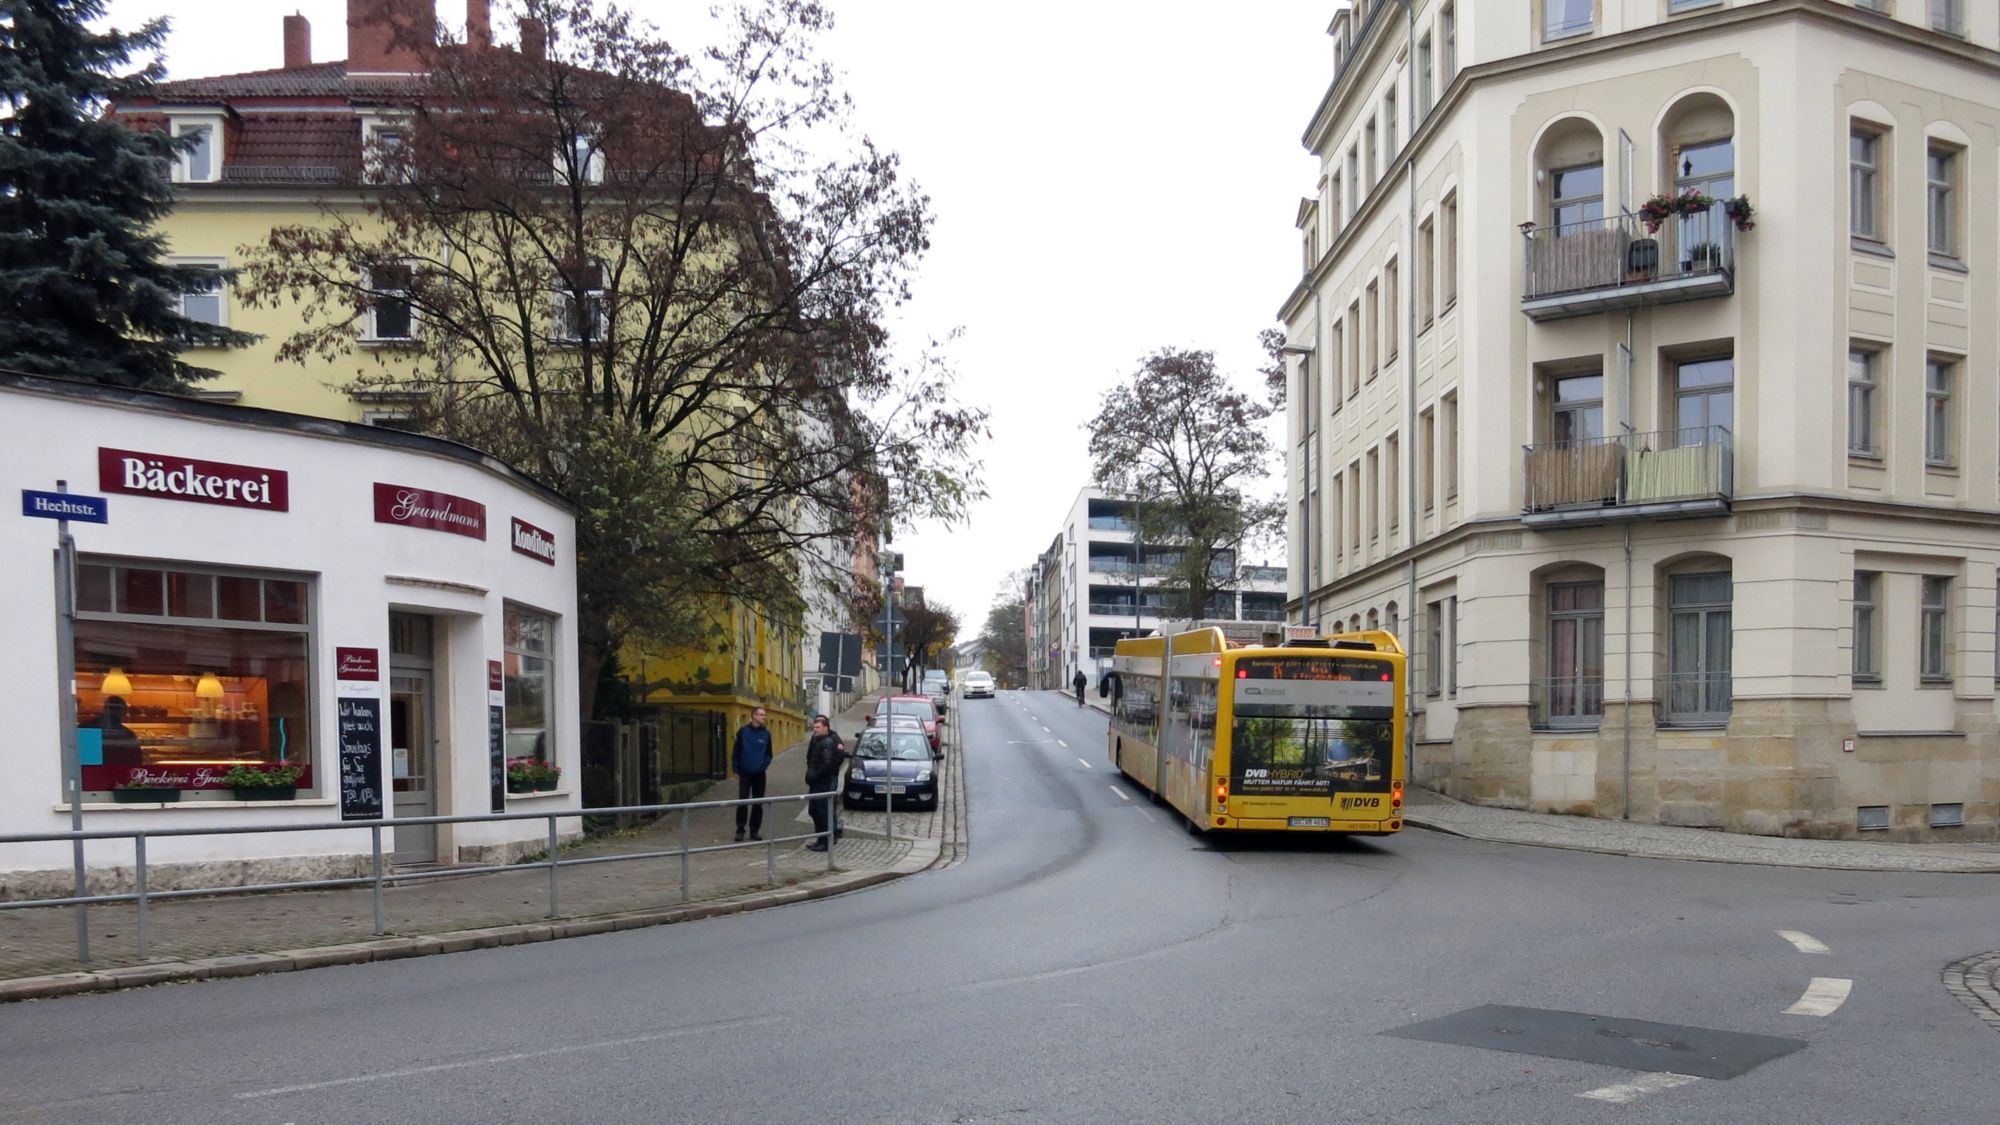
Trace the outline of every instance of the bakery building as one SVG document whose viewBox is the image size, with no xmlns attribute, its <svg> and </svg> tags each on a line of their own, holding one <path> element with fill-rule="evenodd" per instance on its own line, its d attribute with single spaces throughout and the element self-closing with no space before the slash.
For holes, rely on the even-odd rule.
<svg viewBox="0 0 2000 1125">
<path fill-rule="evenodd" d="M 339 826 L 381 818 L 578 808 L 574 517 L 561 497 L 493 457 L 451 442 L 393 430 L 163 395 L 0 375 L 0 409 L 9 437 L 0 447 L 0 478 L 24 500 L 0 546 L 0 679 L 15 686 L 0 705 L 11 738 L 0 749 L 0 822 L 8 833 L 61 832 L 70 828 L 59 693 L 73 689 L 85 829 L 229 827 L 325 820 L 328 831 L 157 838 L 148 844 L 153 887 L 345 876 L 368 870 L 369 833 Z M 545 847 L 545 821 L 396 827 L 383 844 L 397 864 L 499 862 Z M 71 881 L 69 844 L 0 844 L 0 898 L 62 893 Z M 58 515 L 68 515 L 76 549 L 74 638 L 64 646 L 54 566 Z M 114 839 L 86 849 L 93 886 L 129 882 L 132 847 Z M 510 793 L 504 763 L 525 757 L 541 765 L 542 788 Z M 102 498 L 103 522 L 90 522 L 87 497 Z M 61 481 L 79 501 L 52 499 Z"/>
</svg>

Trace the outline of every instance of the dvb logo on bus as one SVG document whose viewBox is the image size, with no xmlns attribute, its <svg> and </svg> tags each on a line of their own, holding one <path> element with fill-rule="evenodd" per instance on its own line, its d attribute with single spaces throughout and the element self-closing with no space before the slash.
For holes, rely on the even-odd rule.
<svg viewBox="0 0 2000 1125">
<path fill-rule="evenodd" d="M 1346 809 L 1381 808 L 1381 797 L 1351 796 L 1344 796 L 1339 799 L 1339 808 Z"/>
</svg>

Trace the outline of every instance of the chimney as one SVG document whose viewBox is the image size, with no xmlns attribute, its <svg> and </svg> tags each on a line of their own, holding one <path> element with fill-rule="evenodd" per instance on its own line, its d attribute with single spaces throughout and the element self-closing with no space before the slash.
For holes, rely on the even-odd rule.
<svg viewBox="0 0 2000 1125">
<path fill-rule="evenodd" d="M 309 20 L 300 13 L 283 17 L 283 65 L 286 70 L 305 67 L 311 65 L 311 33 Z"/>
<path fill-rule="evenodd" d="M 347 0 L 348 74 L 413 74 L 423 71 L 421 48 L 435 42 L 436 26 L 435 0 Z"/>
<path fill-rule="evenodd" d="M 524 57 L 535 60 L 541 60 L 546 57 L 547 33 L 545 25 L 538 19 L 523 17 L 519 21 L 521 40 L 521 53 Z"/>
<path fill-rule="evenodd" d="M 480 49 L 490 47 L 492 42 L 490 0 L 466 0 L 466 41 L 469 48 Z"/>
</svg>

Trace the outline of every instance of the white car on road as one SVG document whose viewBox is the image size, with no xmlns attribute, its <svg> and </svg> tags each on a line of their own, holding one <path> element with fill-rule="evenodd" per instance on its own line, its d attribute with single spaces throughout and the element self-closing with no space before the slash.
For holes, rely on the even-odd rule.
<svg viewBox="0 0 2000 1125">
<path fill-rule="evenodd" d="M 995 683 L 993 676 L 985 671 L 976 670 L 965 674 L 961 683 L 963 698 L 994 697 Z"/>
</svg>

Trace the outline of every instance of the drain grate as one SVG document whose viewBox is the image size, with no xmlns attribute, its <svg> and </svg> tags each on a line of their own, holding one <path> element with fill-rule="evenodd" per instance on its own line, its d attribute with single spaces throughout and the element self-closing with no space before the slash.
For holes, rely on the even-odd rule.
<svg viewBox="0 0 2000 1125">
<path fill-rule="evenodd" d="M 1791 1054 L 1807 1044 L 1801 1040 L 1570 1012 L 1500 1005 L 1486 1005 L 1382 1033 L 1394 1037 L 1577 1061 L 1644 1072 L 1668 1072 L 1712 1079 L 1731 1079 L 1771 1060 Z"/>
</svg>

